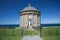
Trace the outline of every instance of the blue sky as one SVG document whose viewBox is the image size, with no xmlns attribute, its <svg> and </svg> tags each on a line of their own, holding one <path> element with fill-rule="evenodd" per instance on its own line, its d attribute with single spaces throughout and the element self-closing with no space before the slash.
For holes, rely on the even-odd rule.
<svg viewBox="0 0 60 40">
<path fill-rule="evenodd" d="M 60 23 L 60 0 L 0 0 L 0 24 L 19 24 L 20 20 L 19 22 L 19 12 L 24 8 L 27 6 L 28 6 L 29 2 L 31 5 L 32 6 L 36 8 L 41 11 L 41 23 L 44 24 L 58 23 Z"/>
</svg>

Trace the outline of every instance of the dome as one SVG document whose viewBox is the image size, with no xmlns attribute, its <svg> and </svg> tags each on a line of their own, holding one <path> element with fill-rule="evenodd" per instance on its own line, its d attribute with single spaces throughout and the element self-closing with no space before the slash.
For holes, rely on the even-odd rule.
<svg viewBox="0 0 60 40">
<path fill-rule="evenodd" d="M 37 9 L 33 7 L 29 4 L 29 5 L 22 10 L 21 9 L 21 13 L 23 11 L 30 11 L 28 10 L 39 11 Z"/>
</svg>

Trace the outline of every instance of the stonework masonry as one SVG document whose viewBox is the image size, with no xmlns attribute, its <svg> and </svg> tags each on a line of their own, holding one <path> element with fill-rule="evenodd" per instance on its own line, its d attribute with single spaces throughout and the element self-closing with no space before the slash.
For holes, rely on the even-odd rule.
<svg viewBox="0 0 60 40">
<path fill-rule="evenodd" d="M 24 10 L 20 12 L 20 28 L 21 28 L 25 29 L 23 28 L 27 29 L 31 29 L 29 30 L 34 29 L 35 29 L 39 27 L 40 27 L 40 11 L 37 10 L 33 7 L 29 5 L 29 6 L 24 9 L 22 9 Z"/>
</svg>

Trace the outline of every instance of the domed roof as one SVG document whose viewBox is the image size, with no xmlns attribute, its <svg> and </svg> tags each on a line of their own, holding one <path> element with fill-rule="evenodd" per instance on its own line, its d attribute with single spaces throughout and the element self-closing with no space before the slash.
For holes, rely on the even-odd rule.
<svg viewBox="0 0 60 40">
<path fill-rule="evenodd" d="M 21 9 L 21 13 L 23 11 L 30 11 L 28 10 L 39 11 L 37 9 L 33 7 L 29 4 L 29 5 L 22 10 Z"/>
</svg>

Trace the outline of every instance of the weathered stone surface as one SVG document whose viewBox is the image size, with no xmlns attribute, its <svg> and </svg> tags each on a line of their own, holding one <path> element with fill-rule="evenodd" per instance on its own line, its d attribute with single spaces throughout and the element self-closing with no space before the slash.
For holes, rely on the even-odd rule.
<svg viewBox="0 0 60 40">
<path fill-rule="evenodd" d="M 27 28 L 27 30 L 34 30 L 34 28 L 37 29 L 39 25 L 40 26 L 40 11 L 37 10 L 33 7 L 32 6 L 28 6 L 20 12 L 20 27 L 24 29 Z M 32 27 L 32 26 L 34 26 Z M 33 27 L 35 27 L 33 28 Z"/>
</svg>

